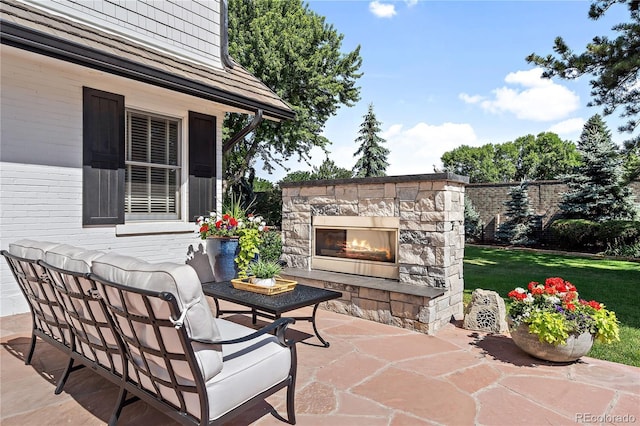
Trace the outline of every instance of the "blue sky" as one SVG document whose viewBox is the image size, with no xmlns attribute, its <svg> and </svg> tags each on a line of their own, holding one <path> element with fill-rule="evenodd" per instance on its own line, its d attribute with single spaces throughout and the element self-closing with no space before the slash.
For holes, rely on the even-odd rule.
<svg viewBox="0 0 640 426">
<path fill-rule="evenodd" d="M 593 21 L 587 18 L 590 1 L 357 1 L 317 0 L 308 2 L 310 9 L 322 16 L 344 36 L 343 51 L 350 51 L 360 44 L 363 61 L 361 71 L 365 74 L 358 80 L 362 99 L 353 107 L 343 107 L 327 122 L 324 134 L 332 143 L 329 156 L 339 166 L 351 169 L 356 161 L 355 157 L 357 132 L 370 103 L 374 104 L 374 110 L 390 153 L 388 175 L 432 173 L 443 153 L 463 144 L 477 146 L 487 143 L 501 143 L 529 134 L 554 130 L 562 139 L 577 140 L 585 120 L 601 110 L 586 105 L 590 99 L 587 75 L 573 81 L 540 79 L 541 70 L 525 62 L 525 57 L 532 52 L 545 55 L 552 52 L 553 39 L 561 35 L 572 49 L 579 53 L 595 35 L 612 35 L 611 26 L 629 19 L 625 6 L 613 7 L 601 20 Z M 626 138 L 615 130 L 622 123 L 615 114 L 605 118 L 618 143 Z M 256 175 L 275 182 L 288 172 L 280 168 L 270 175 L 259 169 Z M 309 166 L 292 158 L 287 164 L 292 170 L 310 170 Z M 312 163 L 318 166 L 324 159 L 324 154 L 318 149 L 312 153 Z"/>
</svg>

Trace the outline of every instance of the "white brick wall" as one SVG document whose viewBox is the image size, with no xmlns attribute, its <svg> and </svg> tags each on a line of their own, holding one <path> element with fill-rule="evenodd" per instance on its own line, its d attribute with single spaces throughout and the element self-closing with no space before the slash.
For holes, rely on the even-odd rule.
<svg viewBox="0 0 640 426">
<path fill-rule="evenodd" d="M 217 67 L 221 69 L 221 29 L 220 0 L 102 0 L 98 1 L 78 0 L 23 0 L 41 7 L 99 27 L 106 30 L 124 35 L 182 56 Z"/>
<path fill-rule="evenodd" d="M 192 232 L 183 233 L 117 236 L 114 226 L 82 228 L 82 87 L 86 86 L 124 95 L 126 107 L 177 117 L 182 120 L 182 158 L 187 159 L 187 119 L 189 110 L 218 116 L 218 170 L 221 170 L 221 154 L 223 110 L 220 105 L 184 95 L 36 55 L 3 45 L 1 66 L 0 133 L 0 248 L 7 249 L 10 242 L 23 238 L 29 238 L 71 244 L 83 247 L 137 256 L 152 262 L 166 261 L 185 262 L 190 244 L 197 250 L 200 242 Z M 0 316 L 28 311 L 28 307 L 4 259 L 0 259 Z M 186 215 L 187 197 L 182 197 L 183 218 Z M 186 187 L 186 161 L 184 161 L 183 186 Z M 217 183 L 221 191 L 221 178 Z"/>
</svg>

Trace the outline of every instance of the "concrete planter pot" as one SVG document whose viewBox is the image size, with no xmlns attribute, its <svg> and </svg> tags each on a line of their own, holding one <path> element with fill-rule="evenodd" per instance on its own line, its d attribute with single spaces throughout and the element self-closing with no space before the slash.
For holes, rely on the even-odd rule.
<svg viewBox="0 0 640 426">
<path fill-rule="evenodd" d="M 252 277 L 251 280 L 252 284 L 257 285 L 263 287 L 272 287 L 276 285 L 276 278 L 260 278 Z"/>
<path fill-rule="evenodd" d="M 528 325 L 522 324 L 517 327 L 511 329 L 511 335 L 512 339 L 517 346 L 525 352 L 537 358 L 554 362 L 573 362 L 577 360 L 588 353 L 593 344 L 594 338 L 592 334 L 586 332 L 579 335 L 570 335 L 565 345 L 553 345 L 546 342 L 541 342 L 536 334 L 529 333 Z"/>
</svg>

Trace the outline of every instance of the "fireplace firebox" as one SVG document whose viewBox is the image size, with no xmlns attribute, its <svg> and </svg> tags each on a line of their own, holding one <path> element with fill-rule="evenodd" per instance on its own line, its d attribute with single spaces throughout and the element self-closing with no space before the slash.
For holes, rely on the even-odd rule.
<svg viewBox="0 0 640 426">
<path fill-rule="evenodd" d="M 312 268 L 323 270 L 394 279 L 398 279 L 398 272 L 397 255 L 399 219 L 394 217 L 375 217 L 313 216 L 313 237 Z"/>
</svg>

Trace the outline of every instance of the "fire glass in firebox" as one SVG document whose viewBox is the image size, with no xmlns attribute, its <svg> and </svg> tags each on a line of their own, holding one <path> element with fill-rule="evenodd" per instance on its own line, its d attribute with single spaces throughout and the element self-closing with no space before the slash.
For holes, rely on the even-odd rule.
<svg viewBox="0 0 640 426">
<path fill-rule="evenodd" d="M 333 257 L 372 261 L 395 263 L 396 247 L 396 237 L 394 231 L 378 230 L 348 229 L 324 229 L 316 229 L 315 240 L 315 255 Z"/>
</svg>

